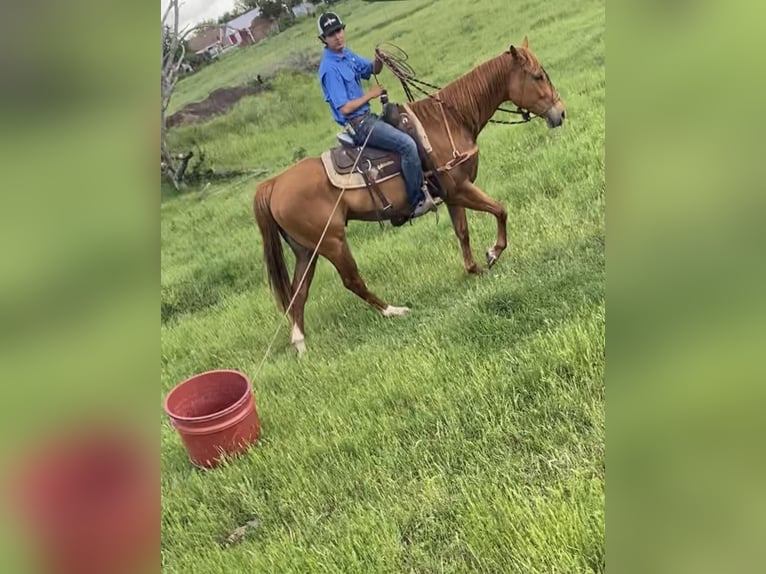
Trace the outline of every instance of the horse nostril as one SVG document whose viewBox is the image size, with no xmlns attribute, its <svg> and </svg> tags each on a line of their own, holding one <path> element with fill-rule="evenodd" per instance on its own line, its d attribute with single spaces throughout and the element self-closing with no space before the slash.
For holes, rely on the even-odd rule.
<svg viewBox="0 0 766 574">
<path fill-rule="evenodd" d="M 566 112 L 564 111 L 562 111 L 561 116 L 562 120 L 565 119 L 566 115 Z"/>
</svg>

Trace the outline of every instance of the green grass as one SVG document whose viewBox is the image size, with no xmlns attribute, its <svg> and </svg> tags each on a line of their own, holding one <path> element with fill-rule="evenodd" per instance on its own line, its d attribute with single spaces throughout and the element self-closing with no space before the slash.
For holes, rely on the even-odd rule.
<svg viewBox="0 0 766 574">
<path fill-rule="evenodd" d="M 349 45 L 367 55 L 378 41 L 392 40 L 410 53 L 410 62 L 424 79 L 443 84 L 529 35 L 530 45 L 551 75 L 566 104 L 568 122 L 552 132 L 539 120 L 523 126 L 489 126 L 479 138 L 482 154 L 478 185 L 507 206 L 510 247 L 488 275 L 467 277 L 446 211 L 398 229 L 351 221 L 348 240 L 367 285 L 389 304 L 413 306 L 412 316 L 386 320 L 344 288 L 330 263 L 320 260 L 306 310 L 308 356 L 300 360 L 292 353 L 285 324 L 265 365 L 253 384 L 264 433 L 258 447 L 212 473 L 193 469 L 174 430 L 162 416 L 163 573 L 296 572 L 450 572 L 579 573 L 604 571 L 604 126 L 605 120 L 604 5 L 590 0 L 551 3 L 533 0 L 511 7 L 506 0 L 371 3 L 349 0 L 335 8 L 347 20 Z M 162 190 L 162 393 L 195 372 L 232 367 L 253 376 L 281 319 L 267 286 L 252 208 L 255 180 L 180 193 Z M 302 154 L 315 154 L 332 145 L 335 130 L 313 74 L 283 71 L 320 49 L 309 19 L 283 34 L 239 52 L 180 83 L 174 106 L 203 98 L 213 88 L 240 83 L 261 70 L 282 68 L 272 93 L 244 99 L 223 117 L 170 132 L 171 147 L 201 146 L 214 168 L 264 167 L 274 174 Z M 478 261 L 494 240 L 495 222 L 490 215 L 469 213 L 472 244 Z M 254 517 L 260 524 L 239 544 L 223 548 L 219 541 Z M 401 92 L 385 71 L 380 79 L 400 101 Z"/>
</svg>

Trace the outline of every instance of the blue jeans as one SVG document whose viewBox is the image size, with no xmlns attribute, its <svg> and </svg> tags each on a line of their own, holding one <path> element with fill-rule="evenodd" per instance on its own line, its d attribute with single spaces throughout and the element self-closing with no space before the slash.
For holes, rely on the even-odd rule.
<svg viewBox="0 0 766 574">
<path fill-rule="evenodd" d="M 423 181 L 423 175 L 421 163 L 416 143 L 410 136 L 378 118 L 375 114 L 371 114 L 356 127 L 352 136 L 355 144 L 359 146 L 363 145 L 370 131 L 372 132 L 367 143 L 368 146 L 399 153 L 401 157 L 402 174 L 405 180 L 407 197 L 412 208 L 425 198 L 421 189 Z"/>
</svg>

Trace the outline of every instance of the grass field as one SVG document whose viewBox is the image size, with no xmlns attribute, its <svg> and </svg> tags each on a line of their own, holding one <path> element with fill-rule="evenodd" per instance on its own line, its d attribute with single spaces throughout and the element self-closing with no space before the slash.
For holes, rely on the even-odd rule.
<svg viewBox="0 0 766 574">
<path fill-rule="evenodd" d="M 257 449 L 210 473 L 193 469 L 174 430 L 162 415 L 162 572 L 187 574 L 249 572 L 465 573 L 579 573 L 604 571 L 604 455 L 605 3 L 591 0 L 510 2 L 506 0 L 369 2 L 347 0 L 334 7 L 346 20 L 349 46 L 368 55 L 377 42 L 392 41 L 410 53 L 410 63 L 423 79 L 442 85 L 529 35 L 529 43 L 553 79 L 567 107 L 567 124 L 549 131 L 541 120 L 520 126 L 490 125 L 479 138 L 482 156 L 477 184 L 508 208 L 509 248 L 489 274 L 467 277 L 446 210 L 398 229 L 350 222 L 348 240 L 368 286 L 390 304 L 412 306 L 409 317 L 385 319 L 343 287 L 332 265 L 320 259 L 306 310 L 307 357 L 298 360 L 289 346 L 289 330 L 284 324 L 270 356 L 253 384 L 264 433 Z M 180 380 L 204 370 L 229 367 L 253 376 L 281 319 L 266 282 L 252 202 L 256 179 L 180 193 L 163 188 L 161 211 L 162 243 L 162 395 Z M 202 148 L 212 168 L 263 168 L 274 174 L 305 154 L 316 154 L 333 144 L 335 129 L 313 74 L 299 71 L 301 63 L 319 55 L 313 20 L 307 19 L 282 34 L 242 50 L 180 82 L 172 108 L 203 99 L 214 88 L 242 83 L 260 73 L 275 74 L 272 92 L 244 99 L 225 115 L 208 122 L 170 131 L 172 149 Z M 472 245 L 478 261 L 495 238 L 493 217 L 469 212 Z M 221 545 L 229 533 L 255 518 L 257 524 L 239 544 Z M 395 100 L 404 97 L 386 70 L 380 77 Z"/>
</svg>

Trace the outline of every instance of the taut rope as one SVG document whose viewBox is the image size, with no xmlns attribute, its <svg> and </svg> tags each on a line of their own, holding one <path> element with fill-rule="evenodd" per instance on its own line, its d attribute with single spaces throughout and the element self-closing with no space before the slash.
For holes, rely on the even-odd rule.
<svg viewBox="0 0 766 574">
<path fill-rule="evenodd" d="M 345 185 L 340 192 L 326 224 L 310 258 L 307 266 L 282 317 L 283 319 L 288 317 L 289 313 L 310 269 L 313 262 L 316 257 L 320 245 L 326 235 L 329 226 L 346 189 Z M 282 322 L 280 320 L 264 355 L 252 379 L 255 380 L 260 372 L 273 346 L 277 336 L 282 326 Z M 352 167 L 352 173 L 356 168 L 358 163 L 371 135 L 374 130 L 374 125 L 370 130 L 358 154 Z"/>
</svg>

